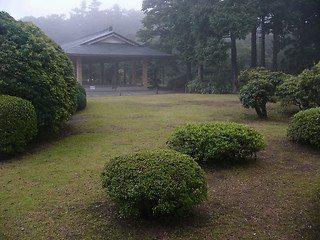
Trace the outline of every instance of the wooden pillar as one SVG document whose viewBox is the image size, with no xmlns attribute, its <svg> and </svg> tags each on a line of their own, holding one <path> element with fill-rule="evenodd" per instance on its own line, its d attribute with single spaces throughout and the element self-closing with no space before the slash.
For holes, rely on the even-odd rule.
<svg viewBox="0 0 320 240">
<path fill-rule="evenodd" d="M 78 57 L 76 60 L 76 76 L 77 80 L 81 85 L 82 83 L 82 61 L 81 57 Z"/>
<path fill-rule="evenodd" d="M 101 84 L 104 84 L 105 83 L 104 70 L 104 62 L 100 62 L 100 70 Z"/>
<path fill-rule="evenodd" d="M 143 72 L 142 73 L 142 82 L 144 86 L 144 87 L 148 87 L 148 64 L 147 60 L 143 60 L 142 63 Z"/>
<path fill-rule="evenodd" d="M 119 82 L 119 62 L 115 62 L 114 67 L 114 80 L 113 78 L 114 84 L 118 84 Z"/>
<path fill-rule="evenodd" d="M 134 86 L 137 82 L 137 74 L 136 61 L 133 61 L 132 64 L 132 84 L 134 84 Z"/>
</svg>

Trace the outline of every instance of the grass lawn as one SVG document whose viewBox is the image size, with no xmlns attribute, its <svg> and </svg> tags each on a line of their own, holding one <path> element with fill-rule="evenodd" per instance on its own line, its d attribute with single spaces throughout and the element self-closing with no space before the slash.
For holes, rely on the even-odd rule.
<svg viewBox="0 0 320 240">
<path fill-rule="evenodd" d="M 38 140 L 32 143 L 25 153 L 16 157 L 0 161 L 0 239 L 165 239 L 273 239 L 277 240 L 320 239 L 320 150 L 296 144 L 287 140 L 286 133 L 290 112 L 275 104 L 268 105 L 269 119 L 258 120 L 254 111 L 243 108 L 236 95 L 201 95 L 178 94 L 167 95 L 89 98 L 87 109 L 75 115 L 71 121 L 67 123 L 62 135 L 57 138 L 49 140 Z M 247 124 L 263 133 L 268 144 L 266 150 L 259 153 L 256 162 L 230 168 L 218 168 L 203 166 L 207 176 L 209 188 L 209 199 L 192 211 L 183 219 L 158 222 L 153 220 L 119 218 L 116 210 L 101 187 L 100 176 L 104 163 L 112 156 L 126 152 L 166 148 L 166 141 L 177 125 L 203 121 L 233 121 Z"/>
</svg>

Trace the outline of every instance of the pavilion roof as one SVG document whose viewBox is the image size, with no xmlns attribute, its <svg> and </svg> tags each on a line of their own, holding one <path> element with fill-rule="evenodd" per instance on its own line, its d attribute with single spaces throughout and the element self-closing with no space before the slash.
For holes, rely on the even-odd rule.
<svg viewBox="0 0 320 240">
<path fill-rule="evenodd" d="M 172 57 L 172 55 L 156 50 L 144 47 L 137 43 L 118 34 L 112 30 L 108 29 L 108 30 L 103 31 L 92 34 L 62 45 L 63 50 L 70 56 L 89 56 L 102 57 L 125 58 L 165 58 Z"/>
</svg>

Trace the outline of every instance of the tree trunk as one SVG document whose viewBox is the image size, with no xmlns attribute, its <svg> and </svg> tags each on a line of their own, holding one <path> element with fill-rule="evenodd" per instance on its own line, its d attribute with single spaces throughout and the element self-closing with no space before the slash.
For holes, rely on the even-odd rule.
<svg viewBox="0 0 320 240">
<path fill-rule="evenodd" d="M 264 119 L 262 118 L 267 118 L 267 116 L 266 105 L 262 106 L 259 106 L 255 107 L 255 110 L 259 118 Z"/>
<path fill-rule="evenodd" d="M 254 27 L 251 32 L 251 68 L 253 68 L 257 67 L 257 44 L 256 42 L 257 38 L 256 33 L 257 35 L 257 31 L 256 27 Z"/>
<path fill-rule="evenodd" d="M 238 72 L 237 55 L 236 40 L 232 35 L 231 38 L 231 60 L 233 73 L 232 90 L 233 93 L 237 93 L 238 91 Z"/>
<path fill-rule="evenodd" d="M 265 17 L 262 17 L 261 24 L 261 67 L 266 67 L 265 60 L 265 24 L 264 20 L 265 22 Z"/>
<path fill-rule="evenodd" d="M 266 105 L 265 103 L 262 107 L 261 105 L 262 117 L 263 118 L 267 118 L 267 114 Z"/>
<path fill-rule="evenodd" d="M 279 44 L 278 39 L 278 31 L 277 26 L 274 26 L 273 29 L 273 60 L 272 71 L 275 72 L 278 70 L 278 61 L 277 57 L 278 53 L 278 48 Z"/>
<path fill-rule="evenodd" d="M 262 113 L 259 107 L 255 107 L 255 110 L 259 118 L 262 118 Z"/>
</svg>

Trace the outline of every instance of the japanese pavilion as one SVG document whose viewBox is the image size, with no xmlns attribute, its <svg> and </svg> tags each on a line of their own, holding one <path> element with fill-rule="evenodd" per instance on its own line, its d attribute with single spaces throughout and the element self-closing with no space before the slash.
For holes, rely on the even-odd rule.
<svg viewBox="0 0 320 240">
<path fill-rule="evenodd" d="M 76 77 L 78 82 L 83 83 L 83 65 L 88 63 L 89 67 L 93 64 L 100 64 L 100 73 L 101 81 L 103 84 L 105 75 L 104 73 L 105 63 L 114 63 L 114 70 L 112 84 L 117 85 L 119 82 L 119 62 L 131 62 L 131 84 L 138 84 L 137 69 L 137 64 L 138 62 L 142 63 L 142 82 L 140 81 L 146 88 L 148 84 L 148 61 L 153 59 L 170 58 L 172 57 L 172 55 L 145 47 L 144 47 L 139 44 L 120 35 L 113 31 L 112 27 L 108 28 L 110 29 L 89 35 L 74 41 L 62 45 L 62 47 L 73 63 Z M 90 67 L 89 68 L 89 76 L 90 74 Z"/>
</svg>

